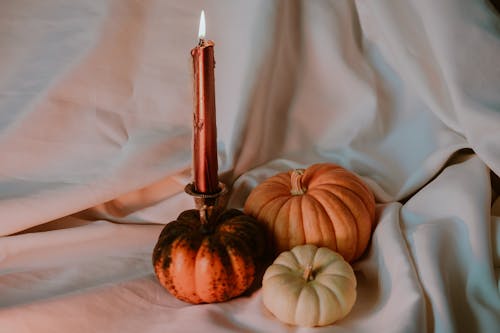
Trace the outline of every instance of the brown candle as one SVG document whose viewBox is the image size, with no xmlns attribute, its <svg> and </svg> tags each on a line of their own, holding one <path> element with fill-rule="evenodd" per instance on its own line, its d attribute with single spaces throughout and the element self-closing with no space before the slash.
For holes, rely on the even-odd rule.
<svg viewBox="0 0 500 333">
<path fill-rule="evenodd" d="M 214 45 L 213 41 L 205 40 L 204 32 L 205 30 L 204 13 L 203 11 L 200 20 L 199 44 L 191 50 L 194 78 L 194 108 L 193 131 L 193 169 L 194 187 L 196 192 L 213 194 L 219 191 L 218 179 L 217 143 L 216 124 L 215 91 L 215 85 L 214 70 L 215 66 L 214 51 Z"/>
</svg>

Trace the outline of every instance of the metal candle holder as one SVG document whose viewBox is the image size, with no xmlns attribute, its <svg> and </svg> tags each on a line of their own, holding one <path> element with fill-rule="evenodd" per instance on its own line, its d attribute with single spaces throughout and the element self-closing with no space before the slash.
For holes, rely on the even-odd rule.
<svg viewBox="0 0 500 333">
<path fill-rule="evenodd" d="M 195 206 L 200 212 L 200 219 L 202 223 L 206 223 L 209 219 L 212 214 L 218 213 L 224 210 L 227 202 L 227 196 L 228 190 L 227 186 L 223 183 L 219 181 L 219 191 L 215 193 L 200 193 L 195 191 L 194 183 L 190 183 L 185 186 L 184 190 L 188 194 L 194 198 Z"/>
</svg>

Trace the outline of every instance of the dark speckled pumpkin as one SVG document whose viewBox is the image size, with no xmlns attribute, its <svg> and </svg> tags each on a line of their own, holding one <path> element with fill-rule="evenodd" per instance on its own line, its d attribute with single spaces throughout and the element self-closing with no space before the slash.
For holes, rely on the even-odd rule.
<svg viewBox="0 0 500 333">
<path fill-rule="evenodd" d="M 180 300 L 196 304 L 201 303 L 210 303 L 226 301 L 241 294 L 249 288 L 255 278 L 257 269 L 257 262 L 264 252 L 265 240 L 263 228 L 255 219 L 235 209 L 227 210 L 205 223 L 200 222 L 200 211 L 192 209 L 182 212 L 175 221 L 168 223 L 161 232 L 153 253 L 153 265 L 159 281 L 168 291 Z"/>
</svg>

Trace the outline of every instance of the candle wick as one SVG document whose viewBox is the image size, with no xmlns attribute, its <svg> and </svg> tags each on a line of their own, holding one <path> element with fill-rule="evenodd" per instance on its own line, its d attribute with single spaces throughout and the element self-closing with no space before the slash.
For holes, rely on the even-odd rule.
<svg viewBox="0 0 500 333">
<path fill-rule="evenodd" d="M 205 42 L 206 41 L 202 38 L 200 38 L 198 44 L 198 46 L 203 46 Z"/>
</svg>

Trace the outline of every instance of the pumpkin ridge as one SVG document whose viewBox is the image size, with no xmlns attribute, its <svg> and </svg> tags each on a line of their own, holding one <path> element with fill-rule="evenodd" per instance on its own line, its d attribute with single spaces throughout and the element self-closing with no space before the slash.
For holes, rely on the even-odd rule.
<svg viewBox="0 0 500 333">
<path fill-rule="evenodd" d="M 363 205 L 368 212 L 370 212 L 370 210 L 362 195 L 361 195 L 355 191 L 354 191 L 350 188 L 344 185 L 338 184 L 331 184 L 331 186 L 340 187 L 347 190 L 355 195 L 362 201 Z"/>
<path fill-rule="evenodd" d="M 205 252 L 209 253 L 211 251 L 207 251 L 206 247 L 207 247 L 206 243 L 209 242 L 209 237 L 211 236 L 206 236 L 203 240 L 198 249 L 195 256 L 194 265 L 194 270 L 193 274 L 195 278 L 194 279 L 194 293 L 197 297 L 201 299 L 202 302 L 205 302 L 204 298 L 201 294 L 200 291 L 204 284 L 207 284 L 203 281 L 198 281 L 198 277 L 201 275 L 206 275 L 201 273 L 200 270 L 199 263 L 202 257 L 203 257 L 203 253 Z M 205 274 L 208 276 L 210 276 L 210 274 Z M 202 272 L 205 273 L 207 272 Z"/>
<path fill-rule="evenodd" d="M 285 203 L 280 206 L 273 219 L 274 221 L 271 231 L 274 234 L 276 234 L 276 228 L 280 228 L 282 231 L 286 230 L 286 236 L 279 238 L 275 240 L 277 244 L 274 245 L 279 249 L 283 248 L 281 245 L 283 242 L 288 243 L 289 238 L 290 234 L 290 224 L 288 218 L 280 219 L 281 214 L 283 211 L 286 217 L 286 212 L 291 204 L 290 200 L 286 200 Z M 279 234 L 283 236 L 283 232 L 277 234 Z"/>
<path fill-rule="evenodd" d="M 340 184 L 336 182 L 328 182 L 318 185 L 318 187 L 322 185 L 331 185 L 343 187 L 349 190 L 357 195 L 363 202 L 366 208 L 369 213 L 372 220 L 374 219 L 375 210 L 371 207 L 375 206 L 368 203 L 375 202 L 375 199 L 373 193 L 363 182 L 360 178 L 352 174 L 346 173 L 347 178 L 357 185 L 357 190 L 360 190 L 363 194 L 363 195 L 343 184 Z"/>
<path fill-rule="evenodd" d="M 162 263 L 163 263 L 161 267 L 164 271 L 171 264 L 172 258 L 172 249 L 182 244 L 186 244 L 193 250 L 197 250 L 201 242 L 202 241 L 193 235 L 186 234 L 186 230 L 181 230 L 176 234 L 173 232 L 171 233 L 177 237 L 168 241 L 164 241 L 155 247 L 160 251 L 154 251 L 154 260 L 159 256 L 163 258 Z M 182 225 L 182 223 L 175 223 L 178 225 Z M 196 241 L 195 245 L 191 242 Z"/>
<path fill-rule="evenodd" d="M 265 205 L 274 200 L 278 198 L 284 197 L 289 195 L 289 189 L 286 184 L 267 180 L 260 184 L 255 187 L 250 193 L 246 200 L 244 205 L 243 212 L 252 216 L 256 217 L 260 215 Z M 278 187 L 278 190 L 275 188 Z"/>
<path fill-rule="evenodd" d="M 232 208 L 233 209 L 228 209 L 223 211 L 222 213 L 218 214 L 215 220 L 215 224 L 218 225 L 225 223 L 225 222 L 234 220 L 234 219 L 245 215 L 240 211 L 240 210 Z"/>
<path fill-rule="evenodd" d="M 309 312 L 313 314 L 314 315 L 313 320 L 308 320 L 313 323 L 318 321 L 319 314 L 321 307 L 319 303 L 319 298 L 318 294 L 315 289 L 312 285 L 311 283 L 306 282 L 306 284 L 301 290 L 297 299 L 297 304 L 300 304 L 304 302 L 302 299 L 306 297 L 307 293 L 308 290 L 312 290 L 313 293 L 315 297 L 313 297 L 315 302 L 314 301 L 314 306 L 310 305 Z M 300 306 L 296 306 L 295 309 L 295 318 L 298 318 L 301 314 L 301 310 L 303 311 Z M 314 307 L 314 310 L 310 310 L 313 309 Z"/>
<path fill-rule="evenodd" d="M 259 209 L 255 212 L 248 212 L 252 215 L 257 217 L 261 215 L 261 212 L 266 210 L 268 205 L 275 204 L 275 201 L 278 200 L 282 200 L 288 196 L 278 193 L 273 196 L 269 198 L 268 199 L 264 204 L 260 205 L 260 209 Z"/>
<path fill-rule="evenodd" d="M 300 216 L 304 216 L 303 215 L 302 205 L 303 197 L 299 197 L 295 200 L 289 200 L 293 202 L 289 205 L 292 206 L 292 204 L 297 207 L 298 213 Z M 302 221 L 299 221 L 298 225 L 300 226 L 301 230 L 301 234 L 303 239 L 302 243 L 304 243 L 306 239 L 306 234 L 304 224 Z M 290 207 L 290 211 L 291 211 L 291 207 Z M 288 244 L 289 246 L 292 244 Z"/>
<path fill-rule="evenodd" d="M 335 184 L 333 187 L 337 187 L 351 194 L 358 199 L 365 211 L 358 214 L 361 216 L 355 216 L 356 224 L 358 233 L 358 237 L 357 242 L 358 248 L 356 256 L 357 257 L 361 256 L 364 252 L 369 243 L 371 236 L 371 232 L 374 227 L 374 214 L 375 204 L 372 200 L 371 204 L 367 203 L 360 194 L 345 186 Z M 364 230 L 366 220 L 368 223 L 368 230 Z M 366 216 L 363 215 L 366 214 Z"/>
<path fill-rule="evenodd" d="M 335 276 L 339 276 L 347 278 L 351 277 L 350 276 L 350 274 L 343 275 L 338 273 L 330 273 L 329 274 L 328 269 L 334 265 L 336 266 L 344 264 L 343 263 L 344 259 L 339 253 L 339 258 L 332 258 L 326 262 L 322 263 L 320 267 L 316 269 L 316 275 L 319 276 L 331 276 L 329 275 Z"/>
<path fill-rule="evenodd" d="M 249 251 L 253 258 L 259 258 L 263 253 L 265 245 L 262 240 L 259 234 L 263 232 L 262 227 L 256 220 L 248 216 L 242 215 L 242 216 L 232 220 L 226 222 L 223 226 L 230 226 L 234 228 L 232 231 L 226 230 L 220 230 L 224 235 L 228 235 L 232 237 L 237 237 L 238 241 L 242 243 L 247 247 L 251 247 L 254 248 L 254 251 Z"/>
<path fill-rule="evenodd" d="M 373 193 L 370 188 L 366 185 L 362 179 L 356 176 L 355 181 L 363 191 L 366 196 L 369 200 L 371 202 L 375 202 L 375 198 Z M 361 193 L 355 193 L 358 194 L 361 198 L 363 197 L 359 194 Z M 369 209 L 368 209 L 369 211 L 371 210 Z"/>
<path fill-rule="evenodd" d="M 264 180 L 261 184 L 270 183 L 271 183 L 275 185 L 279 185 L 285 187 L 287 187 L 287 182 L 289 178 L 289 173 L 287 172 L 283 172 L 276 174 Z"/>
<path fill-rule="evenodd" d="M 288 274 L 288 272 L 293 272 L 294 268 L 291 267 L 283 264 L 277 263 L 274 265 L 279 266 L 280 266 L 286 269 Z M 297 261 L 297 266 L 299 266 L 298 262 Z M 293 258 L 296 260 L 296 257 Z M 280 274 L 284 274 L 282 273 L 277 273 Z"/>
<path fill-rule="evenodd" d="M 218 243 L 223 245 L 224 251 L 230 263 L 223 263 L 225 267 L 231 268 L 227 273 L 228 279 L 228 283 L 232 282 L 236 286 L 231 291 L 230 299 L 231 298 L 240 294 L 253 282 L 256 266 L 253 260 L 257 258 L 262 254 L 251 249 L 253 248 L 257 250 L 263 248 L 255 241 L 256 235 L 258 239 L 259 226 L 255 223 L 254 219 L 242 214 L 234 217 L 222 223 L 217 233 L 219 241 Z M 223 227 L 230 227 L 230 230 L 224 230 Z M 225 258 L 222 254 L 219 258 Z M 242 266 L 246 269 L 241 269 Z"/>
<path fill-rule="evenodd" d="M 335 284 L 330 283 L 326 284 L 322 283 L 323 285 L 335 294 L 337 301 L 339 301 L 341 312 L 342 310 L 342 316 L 343 316 L 350 311 L 350 309 L 347 303 L 345 298 L 339 297 L 339 295 L 342 295 L 342 291 L 339 285 L 335 283 Z M 340 275 L 327 274 L 323 274 L 320 278 L 332 276 L 336 279 L 340 279 L 344 280 L 349 284 L 351 284 L 354 289 L 355 291 L 356 287 L 356 280 L 345 276 Z M 321 281 L 317 281 L 319 282 L 321 283 Z M 353 282 L 354 280 L 354 284 L 353 286 Z"/>
<path fill-rule="evenodd" d="M 278 206 L 278 212 L 284 204 L 283 201 L 288 201 L 288 198 L 282 196 L 278 196 L 261 206 L 261 209 L 259 210 L 259 214 L 255 215 L 255 217 L 259 220 L 266 221 L 268 220 L 272 222 L 266 225 L 271 233 L 274 233 L 275 228 L 276 224 L 276 219 L 274 218 L 278 215 L 275 211 L 274 213 L 274 206 Z M 274 217 L 270 219 L 264 218 L 262 218 L 262 214 L 261 216 L 262 211 L 271 211 L 272 213 L 272 217 Z M 273 209 L 268 208 L 272 206 Z"/>
<path fill-rule="evenodd" d="M 342 305 L 339 300 L 337 295 L 331 291 L 332 290 L 318 281 L 314 281 L 313 283 L 314 287 L 314 291 L 316 294 L 319 303 L 321 299 L 322 298 L 318 289 L 322 289 L 322 294 L 330 294 L 332 299 L 336 302 L 338 307 L 341 309 Z M 316 321 L 317 322 L 321 325 L 323 320 L 327 315 L 325 312 L 324 307 L 319 306 L 319 313 L 317 317 L 318 317 Z"/>
<path fill-rule="evenodd" d="M 347 178 L 350 180 L 358 182 L 361 181 L 361 178 L 352 172 L 346 169 L 342 169 L 338 168 L 339 169 L 334 169 L 328 170 L 317 176 L 317 179 L 322 180 L 320 179 L 325 178 L 328 180 L 327 183 L 333 178 Z"/>
<path fill-rule="evenodd" d="M 335 278 L 339 278 L 344 279 L 349 282 L 351 281 L 351 277 L 349 273 L 344 274 L 336 273 L 322 273 L 321 276 L 325 278 L 331 277 Z"/>
<path fill-rule="evenodd" d="M 224 294 L 219 300 L 224 301 L 233 297 L 241 293 L 244 289 L 244 281 L 237 278 L 237 274 L 235 271 L 235 265 L 233 261 L 231 250 L 235 248 L 220 239 L 217 243 L 218 249 L 219 247 L 218 255 L 224 268 L 223 273 L 221 277 Z M 214 281 L 214 290 L 221 285 L 221 281 Z M 233 288 L 229 289 L 226 287 L 231 284 L 233 284 Z"/>
<path fill-rule="evenodd" d="M 266 270 L 262 279 L 262 282 L 263 286 L 268 281 L 273 278 L 294 273 L 294 269 L 289 267 L 289 266 L 282 264 L 274 264 L 269 266 Z M 286 270 L 282 271 L 284 270 L 278 270 L 282 268 Z"/>
<path fill-rule="evenodd" d="M 327 205 L 325 205 L 324 201 L 321 201 L 318 197 L 322 198 L 322 196 L 314 197 L 315 200 L 319 202 L 320 206 L 324 209 L 325 212 L 329 217 L 331 221 L 335 221 L 338 223 L 335 225 L 341 224 L 348 230 L 351 225 L 354 224 L 354 228 L 356 232 L 357 237 L 359 232 L 355 218 L 350 209 L 339 197 L 332 192 L 316 188 L 314 190 L 324 194 L 325 196 L 335 200 L 336 203 L 345 208 L 347 213 L 349 213 L 350 219 L 345 218 L 342 214 L 338 214 L 335 209 L 326 209 Z M 347 261 L 351 261 L 355 255 L 357 251 L 357 247 L 358 237 L 354 240 L 354 253 L 345 253 L 345 249 L 339 249 L 339 243 L 336 237 L 335 227 L 334 223 L 330 223 L 334 232 L 336 242 L 336 246 L 337 250 L 342 250 L 338 252 L 344 253 L 344 257 Z M 355 223 L 351 223 L 352 220 Z"/>
<path fill-rule="evenodd" d="M 322 276 L 327 275 L 338 274 L 336 273 L 328 273 L 328 269 L 331 269 L 331 267 L 338 268 L 337 266 L 344 266 L 344 262 L 346 262 L 342 255 L 339 253 L 334 251 L 335 253 L 335 257 L 330 258 L 328 261 L 322 262 L 316 270 L 317 275 L 322 275 Z M 315 254 L 314 261 L 318 260 Z M 321 248 L 315 253 L 319 253 L 321 249 Z"/>
<path fill-rule="evenodd" d="M 174 239 L 183 234 L 192 230 L 192 226 L 183 222 L 173 221 L 168 223 L 167 223 L 160 234 L 159 239 L 157 243 L 160 244 L 171 244 Z"/>
<path fill-rule="evenodd" d="M 228 296 L 226 291 L 226 286 L 229 282 L 229 259 L 225 247 L 221 243 L 217 234 L 213 234 L 205 237 L 203 242 L 198 251 L 196 256 L 195 271 L 195 287 L 196 293 L 203 301 L 209 303 L 213 298 L 217 301 L 222 301 L 230 297 Z M 205 271 L 199 272 L 201 260 L 206 260 L 211 264 L 205 268 Z M 219 294 L 218 286 L 222 290 L 223 294 Z M 204 280 L 199 281 L 200 276 Z M 200 287 L 199 282 L 203 282 Z"/>
<path fill-rule="evenodd" d="M 353 194 L 358 198 L 359 198 L 362 203 L 363 206 L 367 212 L 369 217 L 370 227 L 370 229 L 373 229 L 374 225 L 374 221 L 375 205 L 373 200 L 372 202 L 373 195 L 367 199 L 367 198 L 348 187 L 347 186 L 336 183 L 331 183 L 327 184 L 323 184 L 315 188 L 318 189 L 322 189 L 327 191 L 329 190 L 322 188 L 325 187 L 338 187 L 348 191 Z M 370 202 L 369 204 L 367 201 L 368 199 Z M 359 181 L 358 184 L 360 184 Z"/>
<path fill-rule="evenodd" d="M 351 173 L 350 176 L 351 177 L 357 182 L 364 191 L 367 196 L 371 198 L 370 199 L 374 201 L 375 200 L 374 195 L 372 191 L 361 177 L 355 174 Z"/>
<path fill-rule="evenodd" d="M 345 302 L 341 301 L 342 297 L 338 296 L 342 294 L 337 285 L 329 285 L 321 284 L 326 288 L 332 292 L 335 297 L 334 298 L 338 303 L 342 313 L 342 315 L 344 315 L 346 306 Z M 319 282 L 321 283 L 322 282 L 318 281 Z"/>
<path fill-rule="evenodd" d="M 358 197 L 363 204 L 363 206 L 366 210 L 370 216 L 371 221 L 373 218 L 372 213 L 373 209 L 370 207 L 374 206 L 370 204 L 367 201 L 367 197 L 365 197 L 347 186 L 341 184 L 335 183 L 327 183 L 329 184 L 324 183 L 316 187 L 316 189 L 328 190 L 323 187 L 338 187 L 346 190 L 352 193 L 357 197 Z"/>
<path fill-rule="evenodd" d="M 340 170 L 344 169 L 339 165 L 334 163 L 316 163 L 318 164 L 314 164 L 307 168 L 310 172 L 312 174 L 317 174 L 313 178 L 317 177 L 322 174 L 326 173 L 330 171 Z"/>
<path fill-rule="evenodd" d="M 226 250 L 230 249 L 240 251 L 239 255 L 250 258 L 254 258 L 254 253 L 247 244 L 245 239 L 239 235 L 235 235 L 229 232 L 222 232 L 219 235 L 220 241 L 224 246 Z M 230 258 L 233 255 L 228 254 Z"/>
<path fill-rule="evenodd" d="M 297 258 L 295 254 L 294 253 L 293 255 L 291 251 L 285 251 L 280 254 L 275 260 L 273 264 L 277 264 L 277 265 L 285 267 L 291 271 L 300 269 L 301 265 Z M 290 264 L 289 260 L 293 262 Z"/>
<path fill-rule="evenodd" d="M 169 259 L 168 265 L 166 267 L 162 267 L 161 272 L 163 272 L 167 278 L 167 289 L 180 297 L 181 299 L 186 300 L 194 296 L 199 304 L 201 300 L 196 293 L 194 275 L 187 273 L 195 269 L 194 265 L 189 265 L 192 261 L 186 258 L 190 255 L 191 259 L 195 257 L 199 246 L 202 240 L 194 238 L 198 241 L 196 245 L 191 244 L 189 234 L 184 234 L 175 240 L 169 247 L 169 251 L 170 255 L 167 257 L 162 257 Z M 178 276 L 188 275 L 193 277 L 188 286 L 186 281 L 183 281 L 182 288 L 177 288 Z M 183 262 L 184 264 L 180 266 L 177 265 L 178 262 Z M 179 259 L 179 253 L 182 253 L 183 257 Z"/>
<path fill-rule="evenodd" d="M 285 188 L 283 189 L 287 189 L 287 184 L 284 182 L 284 178 L 285 177 L 279 177 L 273 178 L 275 177 L 272 177 L 266 180 L 262 183 L 260 184 L 264 184 L 266 183 L 275 186 L 279 186 Z"/>
<path fill-rule="evenodd" d="M 313 187 L 322 184 L 322 183 L 331 181 L 332 175 L 334 178 L 338 177 L 339 172 L 340 173 L 345 173 L 350 176 L 350 174 L 348 170 L 338 167 L 334 169 L 330 168 L 326 166 L 321 169 L 322 170 L 317 170 L 312 173 L 308 175 L 311 180 L 309 182 L 309 186 Z"/>
<path fill-rule="evenodd" d="M 247 216 L 240 216 L 230 219 L 218 224 L 216 228 L 216 231 L 225 233 L 229 233 L 235 230 L 239 232 L 249 231 L 249 230 L 253 231 L 255 230 L 254 226 L 256 225 L 254 221 L 249 217 Z M 251 227 L 248 226 L 251 225 Z"/>
<path fill-rule="evenodd" d="M 297 267 L 300 267 L 298 268 L 302 267 L 301 261 L 299 259 L 297 255 L 294 251 L 289 251 L 287 252 L 291 253 L 292 256 L 294 260 L 297 264 Z"/>
<path fill-rule="evenodd" d="M 236 288 L 233 291 L 231 297 L 236 296 L 242 293 L 246 288 L 246 287 L 252 283 L 254 279 L 254 275 L 256 268 L 252 261 L 253 257 L 251 252 L 244 242 L 238 242 L 238 247 L 236 248 L 227 246 L 226 249 L 228 256 L 230 260 L 232 272 L 232 281 L 236 284 Z M 242 247 L 246 248 L 242 251 Z M 241 266 L 245 268 L 241 270 Z"/>
<path fill-rule="evenodd" d="M 335 197 L 340 204 L 341 205 L 345 207 L 351 216 L 354 223 L 353 223 L 356 229 L 355 248 L 355 252 L 354 257 L 357 257 L 358 255 L 359 250 L 358 249 L 359 247 L 360 231 L 357 219 L 350 206 L 345 203 L 345 201 L 332 191 L 329 191 L 321 189 L 317 189 L 318 191 L 322 191 L 327 195 L 331 195 Z"/>
<path fill-rule="evenodd" d="M 176 222 L 180 222 L 184 223 L 191 224 L 191 222 L 196 220 L 199 219 L 199 211 L 195 209 L 191 209 L 183 211 L 179 214 L 176 220 Z"/>
<path fill-rule="evenodd" d="M 231 267 L 233 267 L 229 264 L 231 263 L 230 256 L 227 250 L 228 244 L 222 240 L 221 234 L 216 234 L 212 239 L 213 245 L 212 245 L 214 249 L 217 253 L 221 261 L 223 267 L 230 270 L 226 273 L 231 273 Z M 241 239 L 235 238 L 239 241 Z"/>
<path fill-rule="evenodd" d="M 198 289 L 198 285 L 199 285 L 197 277 L 199 273 L 199 269 L 197 264 L 198 262 L 198 257 L 201 256 L 200 253 L 201 250 L 204 245 L 203 243 L 205 243 L 205 238 L 200 245 L 200 246 L 197 251 L 195 256 L 193 270 L 194 281 L 193 292 L 196 296 L 196 297 L 201 299 L 201 297 L 199 294 Z M 202 300 L 201 300 L 202 302 L 204 301 Z"/>
<path fill-rule="evenodd" d="M 328 240 L 335 243 L 331 246 L 337 249 L 337 240 L 336 236 L 337 236 L 334 224 L 332 223 L 326 223 L 326 225 L 329 230 L 326 234 L 327 234 L 331 233 L 332 237 Z M 315 196 L 311 195 L 315 192 L 313 190 L 313 193 L 308 195 L 308 198 L 317 203 L 317 207 L 319 207 L 323 213 L 327 215 L 332 222 L 333 220 L 325 207 L 322 202 L 318 200 Z M 322 230 L 320 226 L 321 235 L 324 236 Z M 329 244 L 323 244 L 320 246 L 329 246 Z M 324 238 L 322 238 L 322 241 L 324 241 Z M 304 217 L 303 215 L 303 219 L 304 221 Z"/>
</svg>

